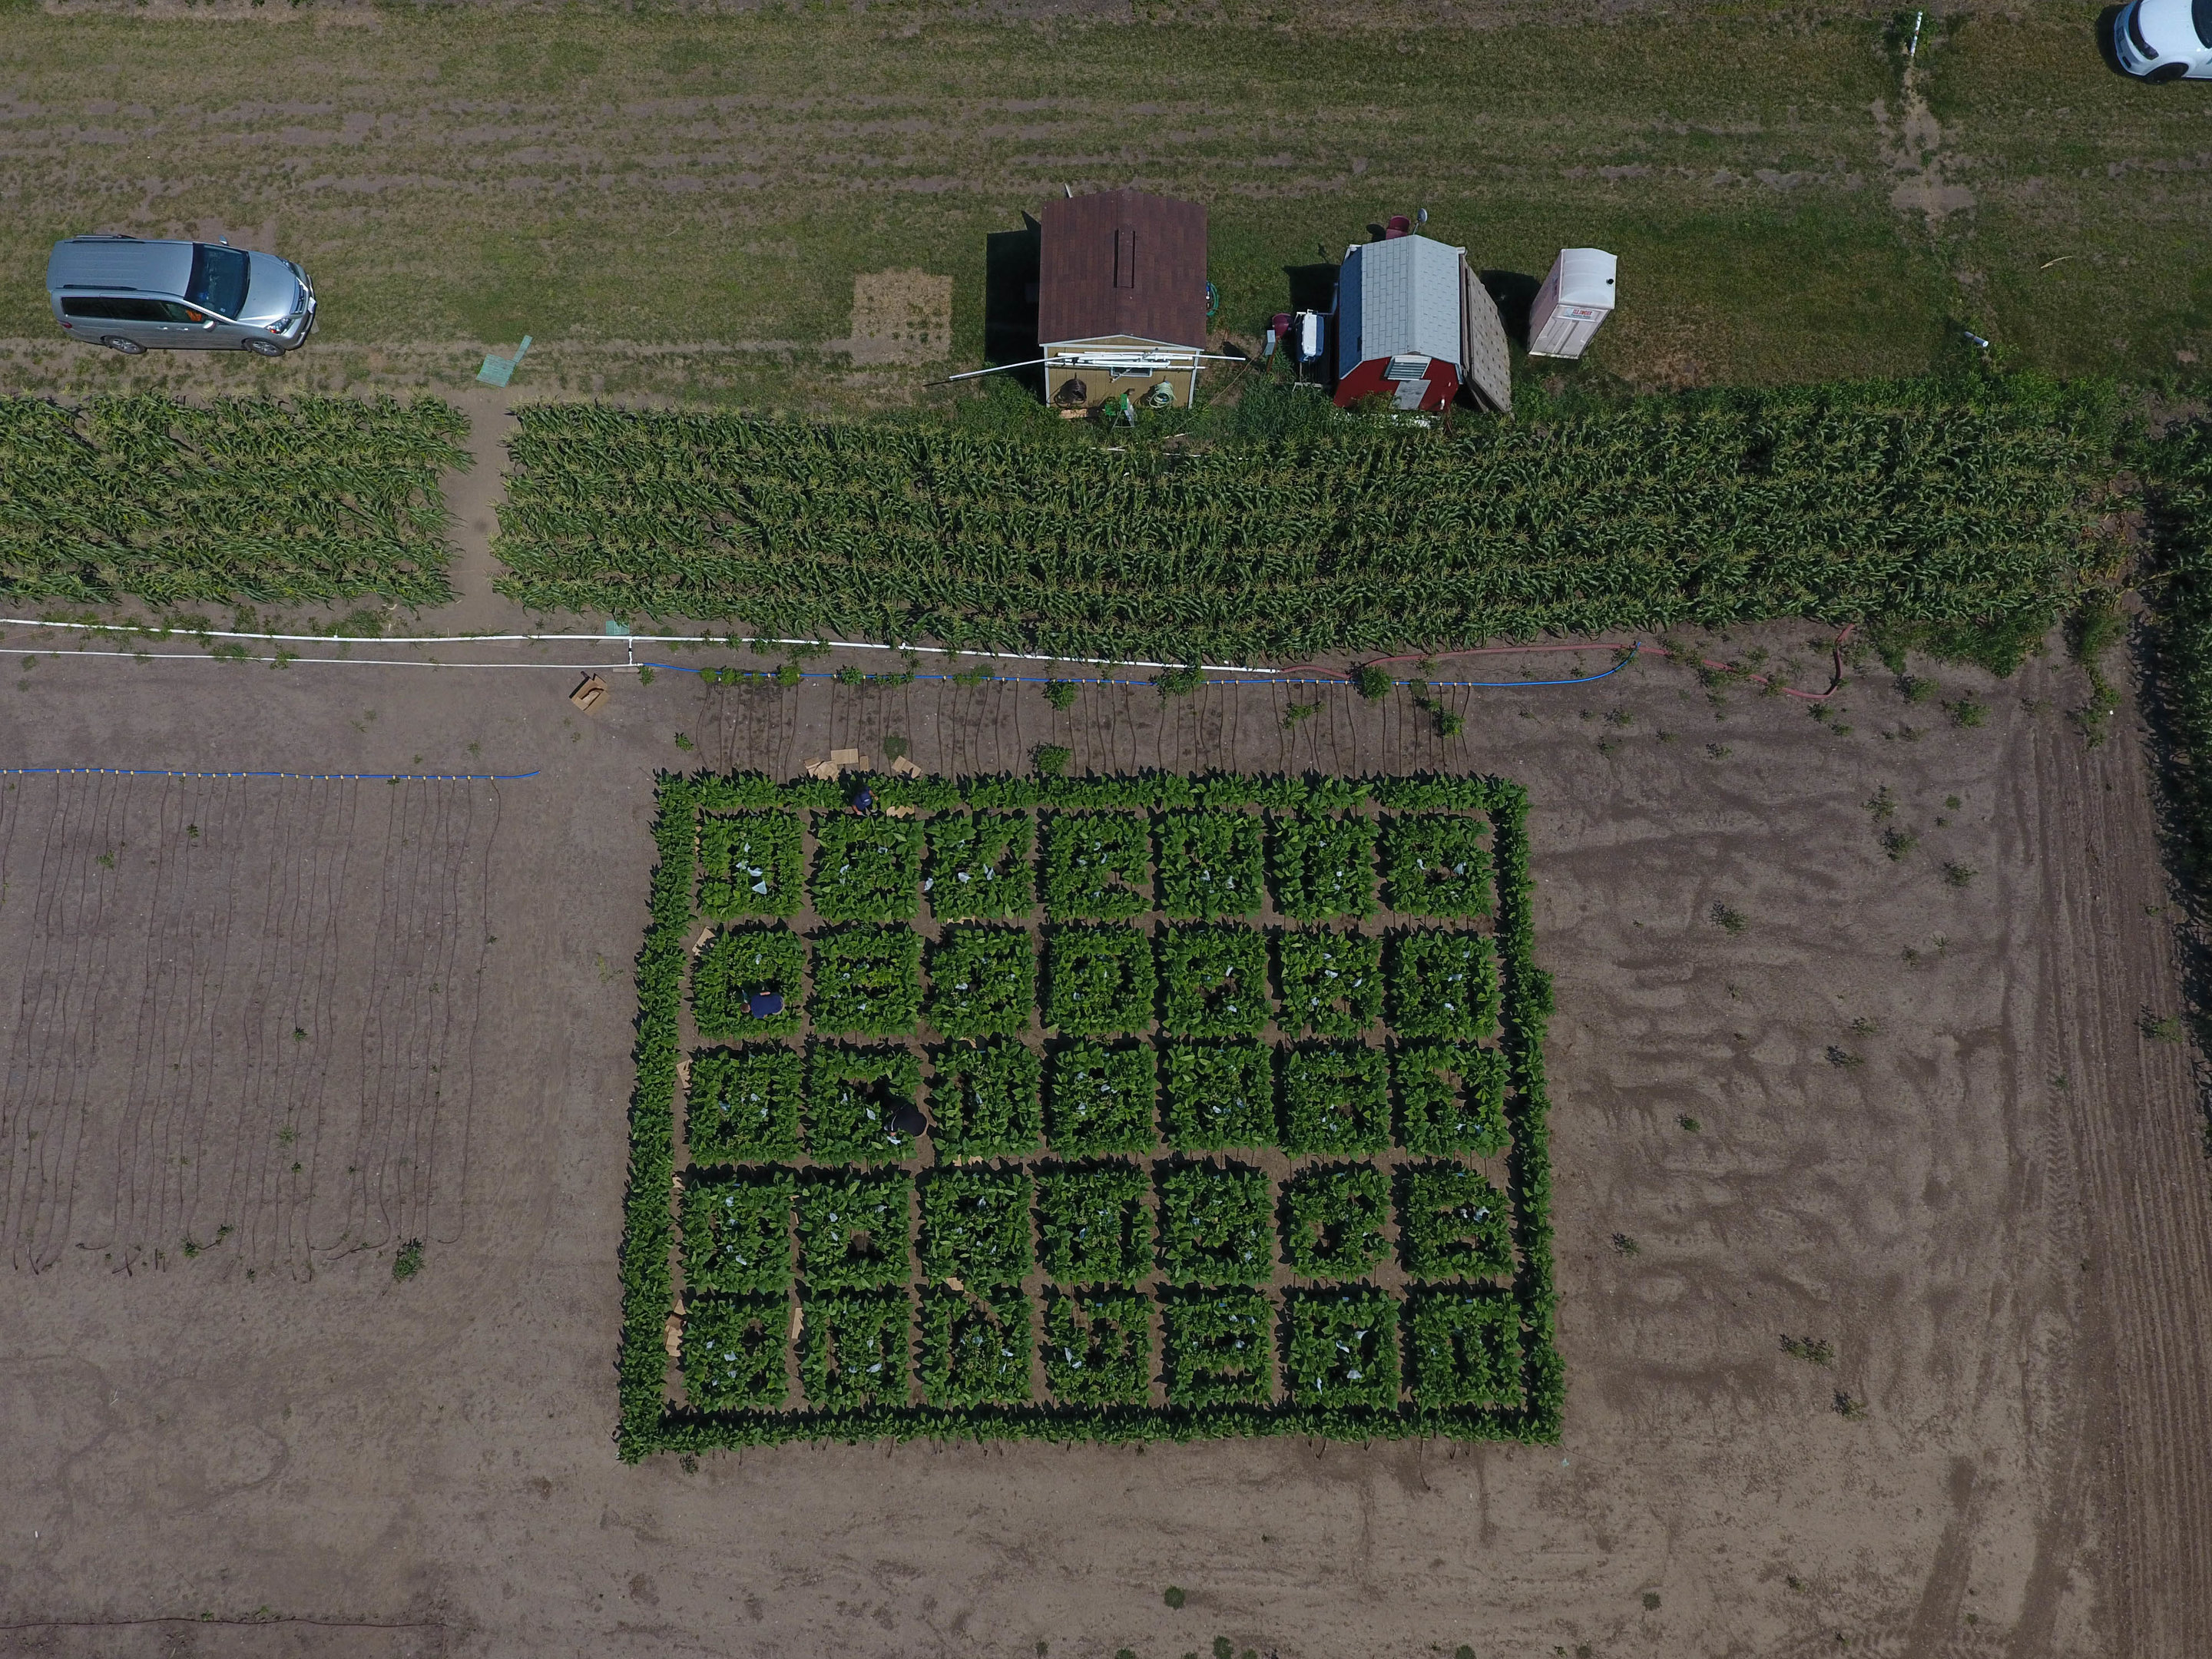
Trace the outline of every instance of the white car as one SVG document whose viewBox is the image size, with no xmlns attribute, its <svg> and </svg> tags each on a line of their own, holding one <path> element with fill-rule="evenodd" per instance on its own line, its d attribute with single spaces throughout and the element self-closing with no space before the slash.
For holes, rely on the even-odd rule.
<svg viewBox="0 0 2212 1659">
<path fill-rule="evenodd" d="M 2133 0 L 2119 12 L 2114 24 L 2113 42 L 2118 64 L 2130 75 L 2156 82 L 2187 78 L 2212 79 L 2212 0 Z"/>
</svg>

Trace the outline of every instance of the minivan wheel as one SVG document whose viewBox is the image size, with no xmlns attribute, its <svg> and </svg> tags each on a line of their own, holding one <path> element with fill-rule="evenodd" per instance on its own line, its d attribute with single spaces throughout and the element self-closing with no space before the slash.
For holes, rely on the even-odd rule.
<svg viewBox="0 0 2212 1659">
<path fill-rule="evenodd" d="M 2184 77 L 2186 73 L 2186 65 L 2179 64 L 2160 65 L 2142 77 L 2149 82 L 2160 83 L 2169 82 Z"/>
<path fill-rule="evenodd" d="M 124 355 L 142 355 L 146 348 L 140 343 L 125 337 L 105 337 L 100 343 L 105 346 Z"/>
<path fill-rule="evenodd" d="M 243 349 L 265 357 L 276 357 L 283 356 L 283 347 L 276 342 L 255 337 L 249 337 L 242 342 Z"/>
</svg>

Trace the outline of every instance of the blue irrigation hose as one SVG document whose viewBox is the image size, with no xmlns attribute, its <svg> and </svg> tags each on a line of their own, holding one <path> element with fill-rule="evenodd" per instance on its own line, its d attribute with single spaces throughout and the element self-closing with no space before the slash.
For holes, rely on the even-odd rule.
<svg viewBox="0 0 2212 1659">
<path fill-rule="evenodd" d="M 1080 676 L 1037 676 L 990 674 L 977 681 L 973 676 L 916 673 L 909 677 L 915 682 L 964 679 L 971 683 L 1051 684 L 1100 684 L 1137 687 L 1155 685 L 1155 679 L 1096 679 Z M 1571 678 L 1501 682 L 1425 681 L 1431 689 L 1513 689 L 1569 686 L 1593 683 L 1620 672 L 1634 659 L 1633 653 L 1599 673 Z M 1349 681 L 1342 678 L 1276 678 L 1266 679 L 1208 679 L 1206 684 L 1241 686 L 1319 685 L 1349 687 Z M 714 671 L 690 665 L 650 662 L 636 665 L 653 671 L 702 674 Z M 801 671 L 801 679 L 836 679 L 836 671 Z M 869 676 L 861 684 L 889 678 L 904 683 L 908 676 Z M 744 670 L 740 672 L 773 680 L 775 671 Z M 1393 687 L 1411 684 L 1413 681 L 1393 679 Z"/>
<path fill-rule="evenodd" d="M 539 775 L 537 770 L 516 775 L 335 774 L 302 774 L 274 770 L 198 771 L 161 769 L 129 769 L 71 767 L 0 768 L 0 776 L 68 775 L 156 776 L 200 779 L 270 778 L 296 781 L 522 781 Z"/>
</svg>

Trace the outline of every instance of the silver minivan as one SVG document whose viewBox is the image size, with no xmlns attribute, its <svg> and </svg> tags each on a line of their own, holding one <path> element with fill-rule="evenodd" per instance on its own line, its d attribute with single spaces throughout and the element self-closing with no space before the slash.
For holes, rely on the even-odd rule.
<svg viewBox="0 0 2212 1659">
<path fill-rule="evenodd" d="M 304 343 L 313 322 L 317 305 L 311 283 L 300 266 L 272 255 L 216 244 L 106 235 L 70 238 L 53 246 L 46 282 L 56 319 L 72 337 L 131 356 L 150 349 L 244 349 L 272 358 Z"/>
</svg>

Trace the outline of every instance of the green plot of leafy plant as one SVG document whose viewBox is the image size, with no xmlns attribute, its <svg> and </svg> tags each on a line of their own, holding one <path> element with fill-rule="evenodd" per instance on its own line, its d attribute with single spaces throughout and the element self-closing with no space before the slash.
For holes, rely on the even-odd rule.
<svg viewBox="0 0 2212 1659">
<path fill-rule="evenodd" d="M 1152 939 L 1133 926 L 1056 927 L 1047 933 L 1045 954 L 1045 1024 L 1070 1036 L 1145 1032 L 1152 1024 L 1157 985 Z"/>
<path fill-rule="evenodd" d="M 811 890 L 814 910 L 825 921 L 894 922 L 912 921 L 917 915 L 923 833 L 918 823 L 881 817 L 817 814 L 814 825 L 817 850 Z"/>
<path fill-rule="evenodd" d="M 1021 919 L 1030 913 L 1036 900 L 1030 858 L 1032 834 L 1030 818 L 1024 812 L 945 812 L 932 817 L 927 823 L 928 866 L 923 885 L 934 915 L 941 921 Z"/>
<path fill-rule="evenodd" d="M 1081 1406 L 1141 1405 L 1148 1396 L 1152 1372 L 1151 1298 L 1141 1291 L 1050 1290 L 1045 1293 L 1042 1352 L 1048 1389 L 1060 1402 Z"/>
<path fill-rule="evenodd" d="M 1273 1146 L 1279 1139 L 1273 1051 L 1256 1040 L 1224 1042 L 1171 1042 L 1163 1045 L 1165 1141 L 1176 1151 L 1200 1152 Z"/>
<path fill-rule="evenodd" d="M 1018 1285 L 1030 1267 L 1030 1176 L 1019 1170 L 933 1169 L 921 1181 L 921 1237 L 920 1260 L 923 1277 L 932 1280 L 953 1279 L 970 1287 Z"/>
<path fill-rule="evenodd" d="M 1012 1039 L 997 1039 L 970 1046 L 955 1044 L 932 1052 L 933 1074 L 929 1084 L 934 1144 L 942 1159 L 1022 1156 L 1039 1150 L 1043 1136 L 1042 1063 L 1036 1053 Z"/>
<path fill-rule="evenodd" d="M 823 1413 L 849 1412 L 882 1402 L 904 1403 L 908 1396 L 907 1371 L 909 1358 L 910 1298 L 904 1290 L 847 1291 L 806 1297 L 802 1305 L 799 1364 L 802 1388 L 810 1405 Z"/>
<path fill-rule="evenodd" d="M 1161 813 L 1158 820 L 1158 855 L 1157 870 L 1162 912 L 1172 919 L 1201 921 L 1257 915 L 1265 897 L 1261 825 L 1257 817 L 1226 810 Z"/>
<path fill-rule="evenodd" d="M 921 1082 L 919 1061 L 904 1048 L 871 1048 L 817 1042 L 808 1054 L 807 1142 L 811 1156 L 823 1163 L 877 1163 L 902 1161 L 915 1155 L 915 1136 L 899 1124 L 903 1109 L 915 1105 Z"/>
<path fill-rule="evenodd" d="M 1170 1403 L 1184 1408 L 1267 1402 L 1273 1392 L 1273 1310 L 1266 1295 L 1253 1290 L 1206 1289 L 1164 1293 L 1159 1303 L 1163 1329 L 1163 1379 Z"/>
<path fill-rule="evenodd" d="M 792 1279 L 791 1215 L 794 1182 L 787 1172 L 750 1170 L 713 1179 L 695 1173 L 682 1195 L 683 1261 L 686 1285 L 696 1291 L 741 1294 L 775 1292 L 787 1289 Z"/>
<path fill-rule="evenodd" d="M 802 905 L 802 838 L 798 816 L 786 810 L 704 814 L 700 825 L 701 878 L 696 904 L 703 915 L 716 919 L 760 916 L 788 917 Z"/>
<path fill-rule="evenodd" d="M 1511 1273 L 1514 1265 L 1510 1211 L 1505 1199 L 1480 1171 L 1458 1164 L 1432 1164 L 1401 1169 L 1397 1176 L 1401 1260 L 1408 1276 L 1417 1279 L 1485 1279 Z"/>
<path fill-rule="evenodd" d="M 1385 1172 L 1370 1164 L 1310 1166 L 1298 1170 L 1284 1183 L 1279 1206 L 1283 1261 L 1293 1272 L 1310 1279 L 1348 1279 L 1364 1276 L 1382 1259 L 1388 1244 L 1382 1230 L 1389 1217 L 1389 1181 Z"/>
<path fill-rule="evenodd" d="M 1085 919 L 1122 920 L 1145 915 L 1152 908 L 1148 869 L 1151 854 L 1149 827 L 1144 816 L 1128 811 L 1060 811 L 1047 812 L 1043 820 L 1044 903 L 1047 915 L 1055 920 Z"/>
<path fill-rule="evenodd" d="M 1253 928 L 1232 926 L 1191 926 L 1165 929 L 1158 939 L 1158 955 L 1164 987 L 1160 1022 L 1163 1030 L 1182 1036 L 1211 1037 L 1255 1035 L 1264 1030 L 1270 1018 L 1267 948 L 1265 936 Z"/>
<path fill-rule="evenodd" d="M 712 1039 L 745 1039 L 796 1034 L 799 1029 L 805 948 L 798 936 L 779 925 L 720 928 L 698 954 L 693 973 L 692 1001 L 694 1023 L 702 1036 Z M 750 1011 L 751 1000 L 762 994 L 781 999 L 781 1012 L 757 1016 Z"/>
<path fill-rule="evenodd" d="M 779 1044 L 700 1051 L 692 1056 L 684 1107 L 684 1134 L 692 1160 L 702 1164 L 794 1158 L 799 1152 L 804 1064 L 797 1052 Z"/>
<path fill-rule="evenodd" d="M 685 1397 L 695 1408 L 707 1412 L 773 1409 L 784 1406 L 789 1391 L 786 1368 L 787 1305 L 783 1295 L 694 1296 L 683 1319 L 679 1352 Z"/>
<path fill-rule="evenodd" d="M 1398 1308 L 1391 1297 L 1369 1287 L 1291 1290 L 1284 1296 L 1282 1366 L 1285 1390 L 1293 1400 L 1320 1407 L 1393 1407 L 1399 1396 Z"/>
<path fill-rule="evenodd" d="M 1026 1402 L 1030 1398 L 1031 1322 L 1029 1301 L 1018 1288 L 965 1289 L 933 1285 L 921 1291 L 919 1370 L 924 1398 L 935 1406 L 961 1407 L 992 1403 Z"/>
<path fill-rule="evenodd" d="M 1505 1112 L 1506 1069 L 1503 1053 L 1468 1043 L 1420 1042 L 1403 1046 L 1392 1058 L 1400 1108 L 1400 1144 L 1421 1157 L 1447 1157 L 1463 1152 L 1487 1158 L 1504 1149 L 1510 1134 Z"/>
<path fill-rule="evenodd" d="M 812 935 L 812 994 L 807 1012 L 817 1032 L 884 1036 L 906 1035 L 916 1030 L 921 998 L 919 934 L 908 927 L 857 924 Z"/>
<path fill-rule="evenodd" d="M 1076 1042 L 1059 1049 L 1050 1056 L 1048 1073 L 1047 1135 L 1054 1152 L 1065 1158 L 1150 1152 L 1157 1144 L 1156 1109 L 1157 1079 L 1153 1052 L 1147 1045 Z"/>
<path fill-rule="evenodd" d="M 1285 916 L 1302 921 L 1323 921 L 1343 917 L 1364 918 L 1375 911 L 1376 823 L 1357 814 L 1329 814 L 1274 815 L 1269 823 L 1270 865 L 1277 909 Z"/>
<path fill-rule="evenodd" d="M 1383 1000 L 1382 940 L 1378 937 L 1309 928 L 1279 934 L 1277 945 L 1281 995 L 1279 1024 L 1289 1034 L 1309 1030 L 1322 1037 L 1359 1038 L 1382 1018 Z"/>
<path fill-rule="evenodd" d="M 1151 1187 L 1145 1172 L 1127 1163 L 1110 1161 L 1086 1165 L 1044 1167 L 1034 1178 L 1040 1265 L 1053 1282 L 1071 1285 L 1133 1285 L 1152 1270 L 1154 1218 L 1144 1202 Z"/>
<path fill-rule="evenodd" d="M 1427 1410 L 1518 1403 L 1522 1391 L 1521 1310 L 1509 1293 L 1455 1285 L 1409 1291 L 1404 1308 L 1407 1387 L 1416 1404 Z"/>
<path fill-rule="evenodd" d="M 1158 1176 L 1160 1268 L 1166 1281 L 1176 1284 L 1263 1284 L 1273 1274 L 1273 1190 L 1265 1172 L 1246 1166 L 1208 1161 L 1176 1164 L 1164 1168 Z"/>
<path fill-rule="evenodd" d="M 1492 909 L 1487 821 L 1480 817 L 1443 813 L 1394 814 L 1385 820 L 1382 839 L 1385 902 L 1395 911 L 1407 915 L 1460 918 L 1487 916 Z"/>
<path fill-rule="evenodd" d="M 1283 1127 L 1280 1144 L 1294 1157 L 1310 1155 L 1368 1156 L 1388 1149 L 1390 1133 L 1387 1059 L 1382 1050 L 1353 1043 L 1312 1043 L 1281 1050 Z"/>
<path fill-rule="evenodd" d="M 869 1172 L 823 1171 L 811 1174 L 795 1190 L 800 1273 L 805 1292 L 902 1285 L 909 1282 L 909 1204 L 914 1179 L 902 1170 Z"/>
<path fill-rule="evenodd" d="M 1433 1037 L 1476 1042 L 1496 1034 L 1500 995 L 1493 950 L 1487 934 L 1420 930 L 1392 934 L 1389 951 L 1388 998 L 1390 1023 L 1401 1037 Z"/>
<path fill-rule="evenodd" d="M 927 1014 L 929 1024 L 944 1036 L 957 1038 L 1018 1034 L 1029 1025 L 1036 999 L 1036 964 L 1031 937 L 1025 930 L 1000 927 L 948 926 L 929 951 Z"/>
</svg>

